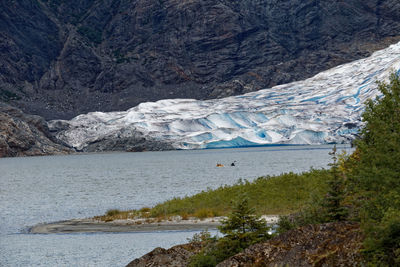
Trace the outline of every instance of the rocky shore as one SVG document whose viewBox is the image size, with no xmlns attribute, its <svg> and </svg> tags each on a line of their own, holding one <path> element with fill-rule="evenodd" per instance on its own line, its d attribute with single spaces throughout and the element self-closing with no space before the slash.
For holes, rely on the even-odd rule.
<svg viewBox="0 0 400 267">
<path fill-rule="evenodd" d="M 361 249 L 362 235 L 358 224 L 349 222 L 337 222 L 318 225 L 310 225 L 289 231 L 273 238 L 267 242 L 253 245 L 246 249 L 242 252 L 218 264 L 219 267 L 275 266 L 295 266 L 299 267 L 318 266 L 362 266 Z M 157 248 L 145 255 L 129 263 L 126 267 L 169 266 L 188 266 L 191 256 L 199 252 L 201 248 L 201 244 L 192 244 L 188 244 L 175 246 L 169 249 Z"/>
<path fill-rule="evenodd" d="M 47 125 L 47 123 L 42 117 L 34 115 L 29 115 L 14 107 L 0 102 L 0 157 L 28 156 L 67 154 L 76 151 L 73 149 L 68 147 L 52 136 Z"/>
</svg>

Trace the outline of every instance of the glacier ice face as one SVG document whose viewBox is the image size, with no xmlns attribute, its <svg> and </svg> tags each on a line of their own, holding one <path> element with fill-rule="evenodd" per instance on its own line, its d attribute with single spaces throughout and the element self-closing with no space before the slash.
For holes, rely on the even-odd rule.
<svg viewBox="0 0 400 267">
<path fill-rule="evenodd" d="M 137 131 L 154 140 L 164 141 L 179 149 L 215 148 L 253 146 L 275 144 L 309 144 L 346 143 L 353 139 L 362 125 L 361 114 L 364 108 L 363 104 L 367 99 L 374 98 L 378 93 L 376 81 L 387 80 L 391 72 L 396 71 L 400 74 L 400 42 L 363 59 L 336 67 L 318 74 L 306 80 L 277 86 L 243 95 L 204 101 L 189 99 L 170 99 L 144 103 L 123 112 L 94 112 L 78 116 L 69 121 L 61 121 L 69 126 L 57 134 L 58 138 L 78 149 L 83 149 L 90 143 L 109 138 L 119 138 L 122 132 L 125 139 Z M 51 121 L 50 127 L 58 121 Z"/>
</svg>

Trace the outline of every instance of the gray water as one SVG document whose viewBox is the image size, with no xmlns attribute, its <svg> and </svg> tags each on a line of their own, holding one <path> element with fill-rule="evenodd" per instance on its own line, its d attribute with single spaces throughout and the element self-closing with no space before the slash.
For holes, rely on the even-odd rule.
<svg viewBox="0 0 400 267">
<path fill-rule="evenodd" d="M 151 206 L 173 197 L 181 197 L 194 194 L 206 189 L 234 183 L 241 179 L 252 180 L 260 176 L 278 174 L 291 171 L 296 172 L 306 171 L 312 168 L 325 168 L 330 161 L 329 152 L 333 146 L 281 146 L 273 147 L 185 151 L 97 154 L 0 159 L 0 266 L 124 266 L 132 260 L 159 246 L 166 248 L 184 242 L 196 232 L 180 231 L 149 233 L 106 233 L 84 234 L 28 234 L 27 229 L 35 224 L 77 218 L 82 218 L 103 214 L 109 209 L 129 209 Z M 225 164 L 225 168 L 216 168 L 217 163 Z M 236 167 L 229 166 L 232 161 L 236 161 Z"/>
</svg>

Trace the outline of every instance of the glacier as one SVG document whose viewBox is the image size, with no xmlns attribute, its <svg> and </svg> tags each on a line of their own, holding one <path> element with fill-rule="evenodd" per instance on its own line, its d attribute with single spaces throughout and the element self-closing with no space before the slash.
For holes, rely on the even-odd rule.
<svg viewBox="0 0 400 267">
<path fill-rule="evenodd" d="M 146 138 L 167 143 L 176 149 L 226 148 L 283 144 L 311 144 L 348 143 L 355 138 L 362 124 L 361 116 L 366 100 L 380 95 L 376 81 L 387 81 L 391 72 L 400 73 L 400 42 L 385 49 L 373 53 L 370 57 L 335 67 L 305 80 L 277 86 L 242 95 L 210 100 L 180 99 L 171 99 L 142 103 L 126 111 L 114 112 L 94 112 L 80 115 L 68 121 L 57 120 L 49 122 L 49 127 L 54 128 L 61 123 L 67 126 L 57 132 L 56 137 L 76 149 L 82 150 L 90 144 L 99 140 L 125 138 L 133 137 L 139 133 Z"/>
</svg>

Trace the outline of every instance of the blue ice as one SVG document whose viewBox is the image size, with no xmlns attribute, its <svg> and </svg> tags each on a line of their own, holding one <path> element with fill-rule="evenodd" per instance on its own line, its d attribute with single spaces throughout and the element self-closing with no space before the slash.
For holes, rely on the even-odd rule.
<svg viewBox="0 0 400 267">
<path fill-rule="evenodd" d="M 258 143 L 252 142 L 245 139 L 241 137 L 237 137 L 231 140 L 222 140 L 208 143 L 206 146 L 206 148 L 235 148 L 242 147 L 257 146 L 261 145 Z"/>
</svg>

